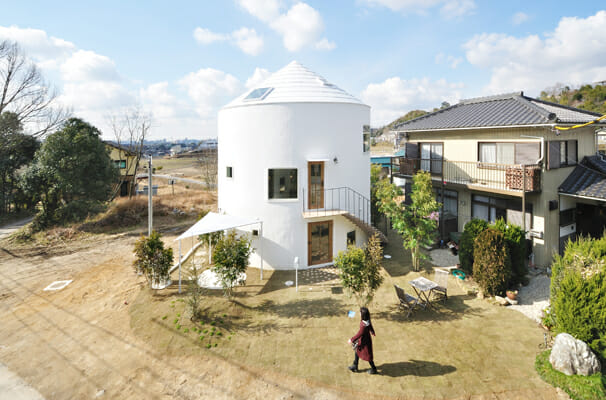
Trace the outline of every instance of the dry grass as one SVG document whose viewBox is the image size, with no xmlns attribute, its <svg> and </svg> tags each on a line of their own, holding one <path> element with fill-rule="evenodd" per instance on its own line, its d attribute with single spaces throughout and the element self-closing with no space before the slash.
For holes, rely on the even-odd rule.
<svg viewBox="0 0 606 400">
<path fill-rule="evenodd" d="M 375 359 L 380 375 L 352 374 L 346 368 L 353 358 L 347 339 L 357 331 L 359 314 L 353 319 L 347 318 L 347 311 L 359 309 L 342 291 L 341 287 L 330 281 L 299 279 L 304 283 L 297 292 L 283 283 L 294 278 L 294 271 L 265 271 L 264 280 L 259 280 L 259 269 L 249 269 L 246 287 L 237 288 L 234 301 L 225 300 L 220 291 L 207 291 L 202 302 L 203 324 L 190 322 L 185 304 L 187 296 L 178 294 L 176 272 L 173 287 L 154 293 L 148 290 L 141 291 L 131 307 L 131 326 L 151 347 L 170 355 L 211 353 L 216 356 L 253 368 L 267 369 L 348 391 L 409 398 L 495 398 L 494 394 L 506 399 L 550 398 L 554 390 L 539 379 L 533 366 L 543 332 L 531 321 L 522 315 L 467 295 L 466 288 L 459 285 L 453 277 L 449 279 L 449 299 L 434 310 L 420 310 L 408 319 L 396 307 L 395 283 L 411 291 L 408 281 L 420 275 L 410 271 L 410 258 L 394 235 L 390 235 L 390 242 L 385 251 L 393 257 L 384 263 L 385 282 L 377 292 L 374 302 L 370 307 L 377 336 L 374 340 Z M 360 368 L 367 369 L 367 364 L 361 360 Z M 423 276 L 432 277 L 427 271 Z"/>
</svg>

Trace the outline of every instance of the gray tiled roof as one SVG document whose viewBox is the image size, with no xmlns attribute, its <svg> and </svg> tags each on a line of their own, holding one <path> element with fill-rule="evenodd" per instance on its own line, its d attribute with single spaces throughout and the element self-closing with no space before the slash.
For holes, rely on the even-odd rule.
<svg viewBox="0 0 606 400">
<path fill-rule="evenodd" d="M 589 156 L 584 158 L 581 162 L 571 173 L 559 187 L 559 193 L 566 194 L 603 199 L 606 201 L 606 161 L 604 161 L 598 156 Z"/>
<path fill-rule="evenodd" d="M 562 123 L 584 123 L 596 119 L 600 114 L 547 102 L 524 96 L 522 92 L 502 95 L 463 100 L 457 104 L 452 106 L 397 125 L 393 130 L 404 131 L 429 130 L 481 127 L 510 126 L 547 124 Z"/>
</svg>

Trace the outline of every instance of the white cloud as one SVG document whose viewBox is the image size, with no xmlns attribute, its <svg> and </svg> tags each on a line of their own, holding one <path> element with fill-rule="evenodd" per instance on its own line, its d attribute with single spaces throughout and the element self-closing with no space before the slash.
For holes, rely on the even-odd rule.
<svg viewBox="0 0 606 400">
<path fill-rule="evenodd" d="M 300 2 L 291 7 L 286 14 L 281 15 L 277 19 L 270 23 L 271 27 L 282 35 L 284 47 L 291 52 L 299 51 L 303 48 L 316 42 L 324 28 L 321 16 L 319 12 L 307 4 Z"/>
<path fill-rule="evenodd" d="M 428 78 L 404 80 L 399 77 L 391 77 L 380 83 L 373 83 L 368 85 L 361 94 L 361 99 L 372 107 L 372 125 L 377 126 L 384 125 L 402 116 L 409 111 L 416 109 L 431 110 L 435 107 L 439 107 L 444 100 L 452 104 L 456 103 L 461 97 L 462 83 L 449 83 L 444 79 L 432 81 Z"/>
<path fill-rule="evenodd" d="M 573 85 L 601 80 L 606 76 L 606 65 L 602 62 L 606 52 L 606 37 L 603 33 L 603 28 L 606 24 L 606 11 L 601 11 L 587 18 L 563 17 L 553 32 L 548 33 L 543 37 L 532 35 L 520 38 L 503 34 L 491 33 L 476 35 L 464 45 L 467 59 L 472 65 L 490 70 L 492 74 L 490 82 L 484 90 L 488 93 L 499 93 L 523 90 L 533 94 L 538 94 L 540 90 L 552 86 L 557 82 Z"/>
<path fill-rule="evenodd" d="M 190 98 L 194 101 L 196 111 L 202 118 L 214 118 L 219 107 L 223 105 L 241 93 L 244 89 L 240 81 L 232 75 L 212 68 L 204 68 L 195 72 L 189 73 L 179 81 L 179 85 L 186 90 Z"/>
<path fill-rule="evenodd" d="M 245 27 L 243 27 L 231 33 L 236 45 L 244 52 L 244 53 L 255 56 L 261 52 L 264 43 L 262 38 L 258 35 L 254 29 L 250 29 Z"/>
<path fill-rule="evenodd" d="M 246 89 L 251 89 L 266 80 L 271 74 L 267 69 L 265 69 L 257 67 L 254 72 L 252 76 L 248 78 L 245 84 Z"/>
<path fill-rule="evenodd" d="M 429 10 L 440 6 L 440 14 L 446 18 L 450 18 L 459 17 L 471 13 L 476 7 L 475 0 L 363 0 L 368 4 L 375 6 L 382 6 L 398 12 L 406 13 L 427 14 Z"/>
<path fill-rule="evenodd" d="M 459 64 L 463 61 L 463 57 L 457 57 L 450 55 L 448 55 L 448 56 L 443 53 L 438 53 L 435 57 L 435 61 L 438 65 L 439 64 L 447 63 L 452 69 L 456 69 Z"/>
<path fill-rule="evenodd" d="M 228 41 L 239 48 L 246 54 L 255 56 L 259 54 L 263 48 L 264 42 L 262 37 L 258 35 L 255 29 L 244 27 L 234 31 L 230 34 L 216 33 L 204 28 L 198 27 L 194 31 L 194 37 L 197 42 L 204 45 L 210 44 L 216 42 Z"/>
<path fill-rule="evenodd" d="M 82 50 L 78 50 L 71 55 L 60 67 L 63 79 L 67 81 L 116 81 L 120 79 L 114 62 L 107 57 L 91 51 Z"/>
<path fill-rule="evenodd" d="M 264 22 L 269 22 L 274 20 L 279 17 L 282 6 L 280 0 L 238 0 L 238 3 L 249 13 Z"/>
<path fill-rule="evenodd" d="M 169 91 L 169 82 L 158 82 L 141 89 L 139 93 L 141 101 L 144 105 L 146 109 L 148 109 L 156 120 L 161 120 L 175 118 L 179 114 L 176 108 L 178 106 L 182 106 L 181 102 L 172 94 Z"/>
<path fill-rule="evenodd" d="M 511 20 L 513 25 L 519 25 L 525 22 L 529 19 L 529 17 L 526 13 L 522 12 L 517 12 L 517 13 L 513 15 Z"/>
<path fill-rule="evenodd" d="M 26 54 L 42 68 L 56 68 L 62 60 L 69 56 L 72 52 L 76 50 L 76 46 L 72 43 L 52 36 L 48 36 L 46 32 L 42 30 L 29 28 L 20 28 L 16 26 L 6 27 L 0 26 L 0 40 L 9 40 L 18 42 Z"/>
<path fill-rule="evenodd" d="M 217 33 L 211 31 L 205 28 L 196 27 L 194 31 L 194 37 L 199 43 L 204 44 L 210 44 L 214 42 L 223 41 L 229 39 L 229 35 Z"/>
<path fill-rule="evenodd" d="M 325 38 L 324 38 L 315 43 L 315 48 L 319 50 L 332 50 L 337 47 L 335 46 L 337 45 L 333 42 L 332 42 Z"/>
<path fill-rule="evenodd" d="M 298 1 L 284 13 L 282 3 L 278 0 L 237 0 L 241 7 L 249 13 L 265 23 L 276 32 L 281 35 L 284 47 L 289 51 L 294 52 L 298 51 L 306 47 L 311 47 L 321 50 L 333 50 L 337 45 L 325 38 L 319 39 L 324 29 L 324 24 L 320 13 L 315 9 L 306 3 Z"/>
</svg>

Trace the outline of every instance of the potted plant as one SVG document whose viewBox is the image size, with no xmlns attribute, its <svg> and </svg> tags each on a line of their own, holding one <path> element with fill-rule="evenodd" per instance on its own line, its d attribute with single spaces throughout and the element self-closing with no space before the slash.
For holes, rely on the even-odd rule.
<svg viewBox="0 0 606 400">
<path fill-rule="evenodd" d="M 506 293 L 507 298 L 509 298 L 511 300 L 517 300 L 518 291 L 516 290 L 507 290 Z"/>
</svg>

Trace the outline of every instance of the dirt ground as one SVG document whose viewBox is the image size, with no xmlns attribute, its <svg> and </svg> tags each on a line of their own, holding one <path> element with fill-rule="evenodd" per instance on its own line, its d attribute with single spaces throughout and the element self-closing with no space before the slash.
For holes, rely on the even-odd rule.
<svg viewBox="0 0 606 400">
<path fill-rule="evenodd" d="M 50 252 L 43 250 L 8 250 L 0 247 L 0 361 L 48 399 L 83 399 L 99 397 L 115 399 L 162 399 L 166 398 L 197 399 L 263 399 L 316 398 L 321 399 L 354 398 L 352 394 L 340 392 L 281 375 L 275 371 L 263 371 L 211 356 L 168 356 L 159 353 L 135 336 L 130 328 L 129 304 L 137 295 L 144 281 L 130 269 L 132 245 L 138 236 L 131 234 L 114 236 L 95 236 L 83 241 L 75 248 L 55 248 Z M 42 291 L 52 281 L 74 279 L 70 285 L 59 291 Z M 165 236 L 167 243 L 175 237 Z"/>
</svg>

